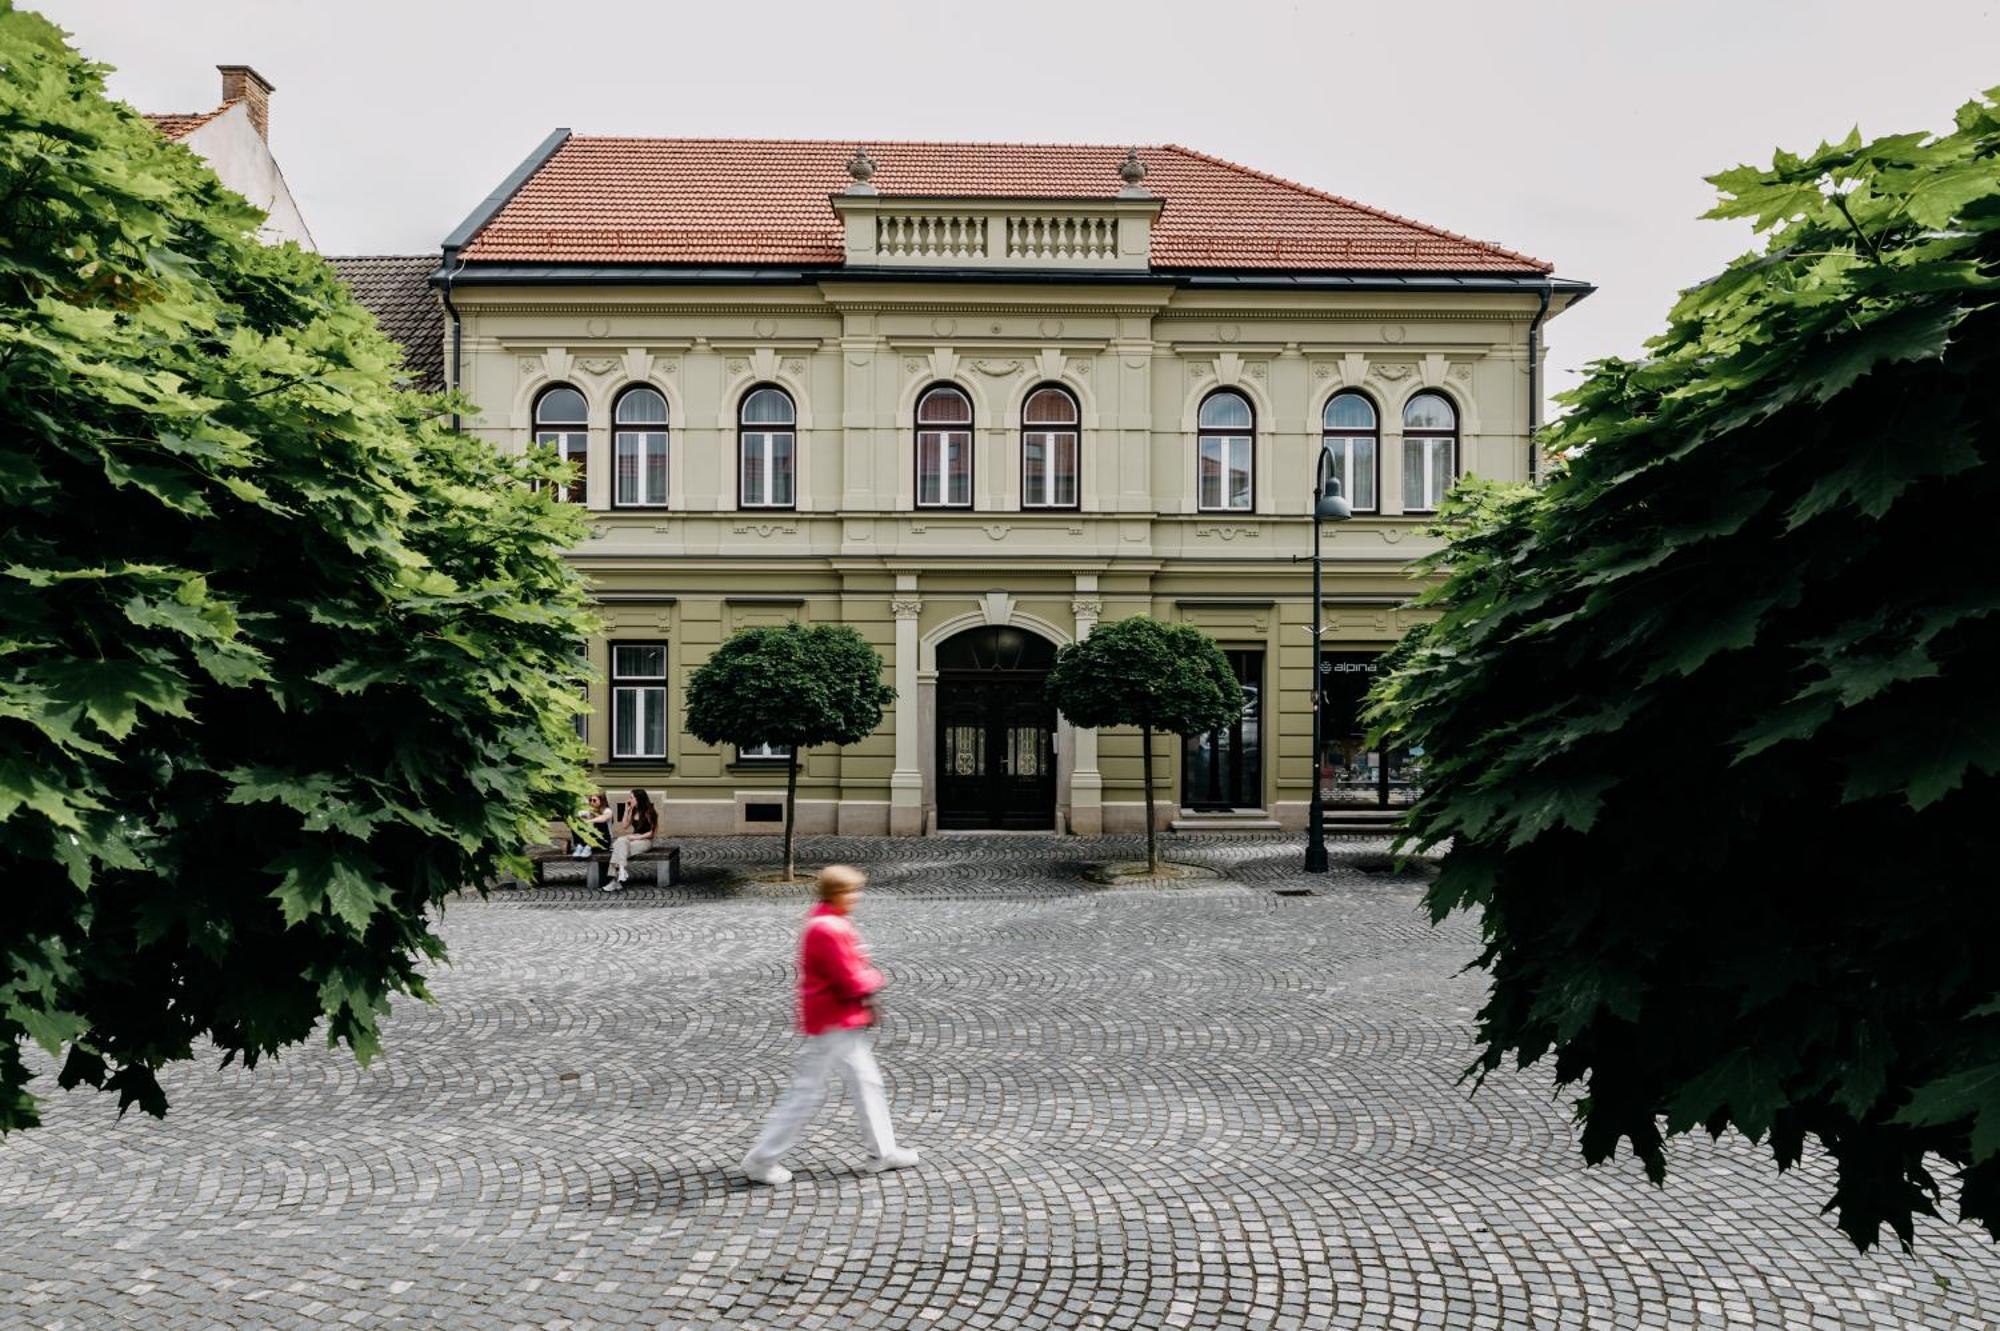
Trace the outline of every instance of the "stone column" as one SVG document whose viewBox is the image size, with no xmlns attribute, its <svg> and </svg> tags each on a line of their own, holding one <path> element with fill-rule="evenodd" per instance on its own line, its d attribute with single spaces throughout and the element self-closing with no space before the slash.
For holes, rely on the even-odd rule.
<svg viewBox="0 0 2000 1331">
<path fill-rule="evenodd" d="M 1073 750 L 1070 775 L 1069 811 L 1070 831 L 1078 835 L 1101 836 L 1103 829 L 1102 780 L 1098 765 L 1098 736 L 1095 730 L 1071 728 Z M 1075 617 L 1074 639 L 1080 642 L 1092 633 L 1101 613 L 1096 574 L 1078 573 L 1076 577 L 1072 610 Z"/>
<path fill-rule="evenodd" d="M 915 836 L 922 833 L 923 783 L 919 745 L 919 617 L 922 603 L 915 593 L 916 575 L 899 573 L 890 607 L 895 619 L 895 765 L 891 775 L 890 835 Z"/>
</svg>

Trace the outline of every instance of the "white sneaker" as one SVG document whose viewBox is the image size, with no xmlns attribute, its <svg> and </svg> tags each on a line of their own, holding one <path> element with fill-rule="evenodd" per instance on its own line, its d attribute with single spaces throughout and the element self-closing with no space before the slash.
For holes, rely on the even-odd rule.
<svg viewBox="0 0 2000 1331">
<path fill-rule="evenodd" d="M 791 1171 L 776 1163 L 760 1168 L 747 1159 L 740 1166 L 745 1175 L 751 1182 L 767 1186 L 778 1186 L 789 1182 L 792 1177 Z"/>
<path fill-rule="evenodd" d="M 872 1173 L 911 1168 L 921 1163 L 919 1153 L 912 1148 L 898 1147 L 878 1157 L 871 1158 L 866 1165 L 867 1170 Z"/>
<path fill-rule="evenodd" d="M 626 868 L 621 867 L 618 872 L 616 878 L 617 884 L 622 887 L 628 882 L 629 872 Z"/>
<path fill-rule="evenodd" d="M 622 882 L 615 878 L 606 880 L 601 884 L 599 889 L 601 893 L 614 893 L 620 891 L 622 887 Z"/>
<path fill-rule="evenodd" d="M 572 847 L 571 856 L 579 859 L 588 858 L 591 852 L 591 848 L 587 843 L 579 842 Z"/>
</svg>

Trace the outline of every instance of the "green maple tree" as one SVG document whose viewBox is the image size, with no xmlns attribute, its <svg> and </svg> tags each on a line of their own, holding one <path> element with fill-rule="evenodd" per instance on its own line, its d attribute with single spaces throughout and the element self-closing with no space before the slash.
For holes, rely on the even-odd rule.
<svg viewBox="0 0 2000 1331">
<path fill-rule="evenodd" d="M 399 391 L 400 355 L 317 256 L 256 242 L 260 213 L 224 189 L 202 162 L 104 94 L 102 68 L 85 63 L 44 20 L 0 4 L 0 415 L 0 799 L 0 1131 L 37 1122 L 26 1041 L 61 1059 L 60 1083 L 103 1087 L 157 1115 L 167 1108 L 157 1071 L 208 1046 L 251 1062 L 320 1028 L 367 1059 L 392 993 L 424 994 L 420 965 L 444 955 L 430 916 L 445 895 L 491 875 L 581 797 L 580 747 L 569 732 L 582 680 L 573 645 L 590 627 L 582 590 L 562 558 L 581 523 L 529 483 L 555 477 L 553 464 L 515 463 L 442 424 L 448 403 Z"/>
<path fill-rule="evenodd" d="M 1481 911 L 1492 994 L 1480 1017 L 1480 1073 L 1552 1057 L 1558 1082 L 1578 1087 L 1583 1154 L 1600 1162 L 1624 1141 L 1661 1182 L 1672 1134 L 1736 1129 L 1790 1168 L 1815 1141 L 1838 1169 L 1829 1209 L 1862 1249 L 1888 1224 L 1905 1246 L 1944 1197 L 1934 1160 L 1957 1170 L 1959 1215 L 2000 1236 L 2000 889 L 2000 588 L 1986 540 L 2000 497 L 2000 115 L 1992 92 L 1961 109 L 1953 133 L 1846 140 L 1712 178 L 1724 197 L 1710 216 L 1751 220 L 1769 244 L 1683 296 L 1644 360 L 1599 362 L 1548 439 L 1561 465 L 1543 493 L 1468 482 L 1448 506 L 1437 623 L 1417 632 L 1378 691 L 1376 720 L 1401 743 L 1422 743 L 1431 760 L 1410 835 L 1421 845 L 1450 844 L 1430 907 Z"/>
</svg>

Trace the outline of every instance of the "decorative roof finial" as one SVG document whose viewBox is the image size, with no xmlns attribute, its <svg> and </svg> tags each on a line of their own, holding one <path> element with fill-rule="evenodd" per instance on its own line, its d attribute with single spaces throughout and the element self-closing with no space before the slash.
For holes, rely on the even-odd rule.
<svg viewBox="0 0 2000 1331">
<path fill-rule="evenodd" d="M 1148 193 L 1141 184 L 1148 174 L 1148 167 L 1139 157 L 1135 146 L 1128 150 L 1128 156 L 1119 164 L 1118 173 L 1126 185 L 1120 192 L 1121 197 L 1145 197 Z"/>
<path fill-rule="evenodd" d="M 852 182 L 846 192 L 852 194 L 872 194 L 876 192 L 869 182 L 877 169 L 877 165 L 867 154 L 864 148 L 857 146 L 852 157 L 844 164 Z"/>
</svg>

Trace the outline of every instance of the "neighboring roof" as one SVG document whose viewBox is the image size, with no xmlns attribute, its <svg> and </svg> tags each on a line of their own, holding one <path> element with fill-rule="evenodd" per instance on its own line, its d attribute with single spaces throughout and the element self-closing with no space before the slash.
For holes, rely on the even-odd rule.
<svg viewBox="0 0 2000 1331">
<path fill-rule="evenodd" d="M 231 100 L 207 112 L 191 113 L 143 113 L 144 117 L 166 138 L 173 142 L 183 139 L 228 110 L 235 103 Z"/>
<path fill-rule="evenodd" d="M 467 262 L 840 265 L 844 254 L 844 227 L 827 198 L 851 185 L 844 164 L 856 146 L 852 141 L 656 139 L 571 136 L 562 139 L 471 237 L 459 256 Z M 1152 229 L 1152 265 L 1164 271 L 1248 271 L 1548 273 L 1552 265 L 1173 144 L 1138 149 L 1149 170 L 1144 185 L 1164 206 Z M 865 143 L 878 168 L 871 183 L 882 196 L 1117 198 L 1124 147 L 982 143 Z"/>
<path fill-rule="evenodd" d="M 438 265 L 435 254 L 411 256 L 329 256 L 328 260 L 359 302 L 371 311 L 386 334 L 403 347 L 406 366 L 422 391 L 443 391 L 445 313 L 427 281 Z"/>
</svg>

